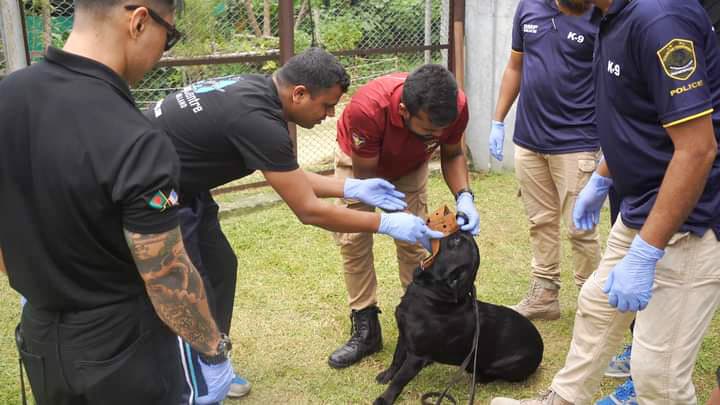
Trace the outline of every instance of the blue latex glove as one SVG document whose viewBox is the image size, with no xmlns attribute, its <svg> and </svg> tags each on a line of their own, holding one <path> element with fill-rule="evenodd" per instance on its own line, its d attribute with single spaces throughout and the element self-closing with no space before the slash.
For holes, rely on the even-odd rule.
<svg viewBox="0 0 720 405">
<path fill-rule="evenodd" d="M 629 250 L 624 258 L 612 269 L 602 290 L 607 294 L 610 305 L 622 312 L 634 312 L 644 310 L 648 304 L 652 294 L 652 287 L 654 279 L 656 264 L 664 255 L 664 251 L 646 243 L 638 234 L 634 238 Z"/>
<path fill-rule="evenodd" d="M 344 198 L 352 199 L 356 199 L 366 204 L 377 207 L 386 211 L 399 211 L 404 210 L 407 206 L 404 200 L 405 194 L 399 191 L 395 190 L 395 186 L 386 180 L 375 178 L 361 180 L 350 178 L 346 178 L 344 185 Z"/>
<path fill-rule="evenodd" d="M 465 224 L 465 219 L 461 216 L 457 217 L 457 222 L 461 230 L 466 231 L 470 231 L 472 235 L 479 235 L 479 228 L 480 224 L 479 215 L 473 201 L 473 196 L 467 192 L 462 192 L 458 198 L 456 204 L 456 209 L 458 213 L 462 213 L 466 215 L 468 220 Z"/>
<path fill-rule="evenodd" d="M 20 303 L 21 309 L 26 305 L 27 301 L 27 299 L 25 297 L 21 295 L 20 298 Z"/>
<path fill-rule="evenodd" d="M 444 236 L 442 232 L 431 230 L 422 219 L 414 215 L 406 213 L 381 213 L 381 219 L 378 233 L 389 235 L 395 239 L 411 243 L 421 243 L 426 250 L 431 251 L 430 239 L 438 239 Z"/>
<path fill-rule="evenodd" d="M 573 210 L 573 221 L 576 228 L 585 231 L 593 229 L 599 222 L 601 208 L 613 183 L 611 178 L 601 176 L 595 171 L 588 182 L 579 194 L 576 200 Z"/>
<path fill-rule="evenodd" d="M 499 161 L 503 160 L 504 137 L 505 135 L 504 123 L 492 120 L 491 131 L 489 139 L 489 149 L 490 153 L 493 157 Z"/>
<path fill-rule="evenodd" d="M 206 405 L 220 402 L 224 400 L 229 392 L 232 380 L 236 377 L 229 359 L 222 363 L 215 365 L 210 365 L 203 363 L 202 358 L 198 358 L 202 373 L 208 388 L 208 394 L 196 398 L 196 405 Z"/>
</svg>

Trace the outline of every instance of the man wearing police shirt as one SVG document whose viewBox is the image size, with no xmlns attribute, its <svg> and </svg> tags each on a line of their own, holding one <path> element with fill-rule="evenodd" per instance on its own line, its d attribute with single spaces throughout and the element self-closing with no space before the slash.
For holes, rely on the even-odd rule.
<svg viewBox="0 0 720 405">
<path fill-rule="evenodd" d="M 581 230 L 572 225 L 572 210 L 576 197 L 595 169 L 600 147 L 596 129 L 592 77 L 592 54 L 597 23 L 590 21 L 591 14 L 587 13 L 580 18 L 562 15 L 553 0 L 522 0 L 518 5 L 513 23 L 512 50 L 502 81 L 489 141 L 491 155 L 499 160 L 503 159 L 504 126 L 503 121 L 514 101 L 518 98 L 516 124 L 514 134 L 516 173 L 523 203 L 529 220 L 532 251 L 532 277 L 529 292 L 513 309 L 529 319 L 555 320 L 560 318 L 559 290 L 560 286 L 561 219 L 565 226 L 572 249 L 574 282 L 579 289 L 596 268 L 600 258 L 600 246 L 597 229 Z"/>
<path fill-rule="evenodd" d="M 200 366 L 214 381 L 212 394 L 198 399 L 197 404 L 222 400 L 233 377 L 227 353 L 230 341 L 220 333 L 211 315 L 202 281 L 184 249 L 177 218 L 178 158 L 165 134 L 154 128 L 136 107 L 127 83 L 136 83 L 180 37 L 173 25 L 175 4 L 170 0 L 77 0 L 73 29 L 63 49 L 49 48 L 43 61 L 9 76 L 0 83 L 0 215 L 0 248 L 11 286 L 28 299 L 15 337 L 37 404 L 188 404 L 192 401 L 182 365 L 178 335 L 203 354 Z"/>
<path fill-rule="evenodd" d="M 720 127 L 720 55 L 716 38 L 707 15 L 698 2 L 669 0 L 558 0 L 567 13 L 584 13 L 594 2 L 600 26 L 595 53 L 595 80 L 598 131 L 605 159 L 579 196 L 574 211 L 576 225 L 585 229 L 595 224 L 609 186 L 614 185 L 622 197 L 621 218 L 613 227 L 599 268 L 585 284 L 579 298 L 571 346 L 564 366 L 555 376 L 549 392 L 543 398 L 522 402 L 528 404 L 588 404 L 599 385 L 602 374 L 613 351 L 618 349 L 629 324 L 636 315 L 631 368 L 638 402 L 645 404 L 689 404 L 697 401 L 691 378 L 698 350 L 720 301 L 720 160 L 717 155 Z M 515 404 L 519 401 L 497 398 L 492 405 Z"/>
<path fill-rule="evenodd" d="M 430 230 L 419 217 L 403 212 L 377 214 L 352 210 L 324 202 L 320 197 L 338 197 L 353 198 L 389 211 L 397 211 L 406 208 L 403 195 L 390 183 L 381 179 L 337 179 L 303 171 L 299 168 L 288 129 L 288 121 L 310 129 L 334 114 L 335 106 L 349 85 L 349 76 L 336 58 L 322 49 L 312 48 L 293 57 L 273 75 L 245 75 L 225 77 L 198 82 L 158 102 L 146 115 L 167 132 L 178 153 L 181 165 L 180 218 L 184 241 L 193 262 L 205 279 L 212 311 L 222 332 L 229 333 L 236 287 L 237 259 L 219 225 L 217 204 L 213 200 L 209 190 L 259 170 L 302 222 L 335 231 L 348 232 L 378 232 L 412 243 L 424 242 L 427 246 L 430 237 L 442 237 L 441 233 Z M 248 393 L 249 382 L 236 377 L 229 393 L 233 398 Z M 204 376 L 198 372 L 196 389 L 201 393 L 206 390 Z"/>
</svg>

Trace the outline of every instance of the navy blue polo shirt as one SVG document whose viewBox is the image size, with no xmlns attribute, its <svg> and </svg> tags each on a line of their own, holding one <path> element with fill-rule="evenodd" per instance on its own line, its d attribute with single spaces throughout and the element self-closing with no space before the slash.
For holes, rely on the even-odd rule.
<svg viewBox="0 0 720 405">
<path fill-rule="evenodd" d="M 674 147 L 666 128 L 712 113 L 716 139 L 720 142 L 720 54 L 717 41 L 709 18 L 700 4 L 695 1 L 661 0 L 615 0 L 604 17 L 597 9 L 594 16 L 600 21 L 599 36 L 596 42 L 594 74 L 596 85 L 598 131 L 603 151 L 617 190 L 622 197 L 621 213 L 624 223 L 633 228 L 641 228 L 654 204 L 662 181 L 674 151 Z M 680 229 L 700 235 L 713 226 L 720 237 L 720 231 L 717 225 L 720 220 L 720 156 L 714 163 L 703 193 L 696 206 Z"/>
<path fill-rule="evenodd" d="M 541 153 L 556 154 L 599 150 L 599 145 L 594 122 L 595 118 L 592 77 L 592 64 L 594 41 L 597 28 L 592 22 L 590 12 L 581 18 L 566 16 L 559 12 L 554 0 L 522 0 L 516 9 L 512 38 L 512 51 L 523 54 L 522 80 L 518 103 L 514 140 L 517 145 Z"/>
</svg>

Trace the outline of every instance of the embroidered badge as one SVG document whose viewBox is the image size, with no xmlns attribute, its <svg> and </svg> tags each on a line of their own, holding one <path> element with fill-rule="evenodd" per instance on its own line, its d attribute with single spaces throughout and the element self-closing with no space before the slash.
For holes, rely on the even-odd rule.
<svg viewBox="0 0 720 405">
<path fill-rule="evenodd" d="M 357 133 L 356 132 L 352 132 L 352 138 L 353 144 L 355 147 L 356 148 L 360 148 L 366 141 L 364 138 Z"/>
<path fill-rule="evenodd" d="M 696 69 L 697 62 L 693 42 L 685 39 L 673 39 L 656 52 L 658 56 L 665 73 L 671 78 L 677 80 L 687 80 L 692 76 Z"/>
<path fill-rule="evenodd" d="M 148 205 L 152 208 L 161 211 L 163 211 L 170 207 L 178 205 L 179 199 L 177 194 L 174 189 L 167 196 L 161 191 L 157 191 L 148 201 Z"/>
</svg>

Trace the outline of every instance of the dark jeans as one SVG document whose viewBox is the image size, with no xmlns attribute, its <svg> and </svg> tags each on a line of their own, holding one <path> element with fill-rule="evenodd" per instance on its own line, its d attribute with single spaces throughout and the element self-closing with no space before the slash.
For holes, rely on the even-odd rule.
<svg viewBox="0 0 720 405">
<path fill-rule="evenodd" d="M 221 331 L 228 334 L 230 330 L 234 301 L 237 273 L 237 259 L 227 239 L 221 229 L 218 217 L 218 206 L 208 191 L 198 195 L 183 204 L 179 211 L 180 224 L 186 250 L 191 260 L 203 278 L 210 303 L 210 308 Z"/>
<path fill-rule="evenodd" d="M 189 390 L 181 362 L 180 340 L 159 320 L 146 295 L 119 303 L 86 311 L 60 313 L 36 310 L 29 305 L 24 306 L 21 322 L 16 331 L 16 337 L 24 366 L 37 404 L 65 405 L 166 404 L 189 404 Z"/>
<path fill-rule="evenodd" d="M 184 202 L 179 211 L 180 224 L 186 250 L 195 266 L 203 279 L 211 310 L 219 329 L 224 333 L 229 334 L 231 324 L 234 302 L 237 273 L 237 259 L 227 239 L 221 229 L 218 217 L 219 208 L 209 192 L 204 192 Z M 196 396 L 202 396 L 207 394 L 208 388 L 204 377 L 201 372 L 197 352 L 185 344 L 187 366 L 192 377 L 193 390 Z"/>
</svg>

